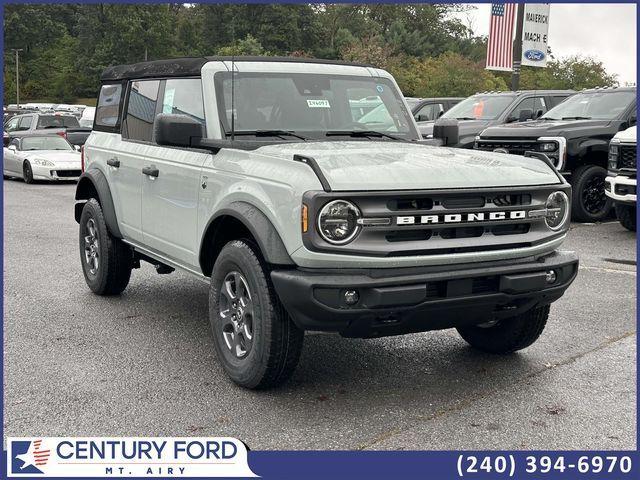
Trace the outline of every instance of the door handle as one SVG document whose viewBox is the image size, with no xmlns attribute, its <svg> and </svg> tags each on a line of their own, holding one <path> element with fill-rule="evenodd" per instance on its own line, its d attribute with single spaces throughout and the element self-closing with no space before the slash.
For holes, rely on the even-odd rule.
<svg viewBox="0 0 640 480">
<path fill-rule="evenodd" d="M 143 167 L 142 172 L 144 174 L 154 178 L 158 177 L 159 173 L 159 169 L 157 167 L 153 166 L 145 166 L 147 167 Z"/>
<path fill-rule="evenodd" d="M 107 165 L 115 168 L 119 168 L 120 166 L 120 161 L 115 157 L 114 157 L 107 160 Z"/>
</svg>

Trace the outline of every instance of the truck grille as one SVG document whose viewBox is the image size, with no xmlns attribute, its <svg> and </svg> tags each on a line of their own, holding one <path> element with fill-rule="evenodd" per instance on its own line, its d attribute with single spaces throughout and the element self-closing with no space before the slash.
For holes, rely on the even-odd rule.
<svg viewBox="0 0 640 480">
<path fill-rule="evenodd" d="M 618 169 L 637 169 L 636 146 L 634 145 L 621 145 L 619 149 L 620 153 L 618 157 L 617 166 Z"/>
<path fill-rule="evenodd" d="M 396 192 L 340 193 L 308 192 L 303 203 L 309 207 L 309 230 L 302 238 L 306 247 L 312 250 L 358 255 L 397 257 L 402 256 L 448 254 L 531 247 L 563 234 L 549 230 L 543 218 L 529 216 L 528 211 L 544 209 L 547 198 L 553 191 L 568 190 L 568 186 L 559 184 L 554 186 L 536 187 L 515 187 L 506 191 L 494 189 L 488 191 L 471 193 L 456 191 L 426 193 L 422 192 Z M 327 202 L 338 196 L 357 205 L 365 222 L 356 238 L 349 244 L 337 246 L 324 242 L 317 232 L 316 219 L 318 213 Z M 386 223 L 365 224 L 367 219 L 385 219 Z"/>
<path fill-rule="evenodd" d="M 509 154 L 522 155 L 527 151 L 538 151 L 538 144 L 536 140 L 524 141 L 514 141 L 492 140 L 491 141 L 485 140 L 480 140 L 478 143 L 478 150 L 493 151 L 497 149 L 504 149 L 508 151 Z"/>
</svg>

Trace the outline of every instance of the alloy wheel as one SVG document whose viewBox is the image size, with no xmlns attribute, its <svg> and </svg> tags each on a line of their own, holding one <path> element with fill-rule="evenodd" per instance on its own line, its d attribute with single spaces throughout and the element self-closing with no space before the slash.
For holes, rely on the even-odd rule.
<svg viewBox="0 0 640 480">
<path fill-rule="evenodd" d="M 239 271 L 231 271 L 225 277 L 220 288 L 219 309 L 219 315 L 222 320 L 222 333 L 226 346 L 235 357 L 240 359 L 246 357 L 252 347 L 253 339 L 253 303 L 250 290 L 244 276 Z"/>
<path fill-rule="evenodd" d="M 598 174 L 592 176 L 587 180 L 581 193 L 582 202 L 585 210 L 591 214 L 597 214 L 601 212 L 605 206 L 607 200 L 605 192 L 605 176 Z"/>
<path fill-rule="evenodd" d="M 86 234 L 84 238 L 85 244 L 84 251 L 85 261 L 91 275 L 96 275 L 99 268 L 99 264 L 100 248 L 98 234 L 96 224 L 93 218 L 90 218 L 86 224 Z"/>
</svg>

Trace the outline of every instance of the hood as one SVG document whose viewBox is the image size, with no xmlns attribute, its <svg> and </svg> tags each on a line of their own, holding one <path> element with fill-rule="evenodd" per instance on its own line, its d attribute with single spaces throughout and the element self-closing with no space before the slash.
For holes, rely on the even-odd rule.
<svg viewBox="0 0 640 480">
<path fill-rule="evenodd" d="M 617 133 L 613 138 L 624 143 L 636 143 L 636 139 L 637 127 L 633 126 L 623 131 Z"/>
<path fill-rule="evenodd" d="M 481 134 L 482 138 L 497 137 L 521 137 L 558 136 L 563 136 L 569 132 L 579 132 L 583 130 L 593 131 L 595 129 L 608 127 L 611 121 L 606 120 L 536 120 L 517 123 L 506 124 L 487 128 Z"/>
<path fill-rule="evenodd" d="M 491 120 L 458 120 L 459 132 L 459 138 L 470 136 L 470 135 L 474 137 L 490 124 Z M 421 134 L 426 138 L 427 135 L 433 135 L 434 122 L 424 122 L 418 123 L 418 127 Z"/>
<path fill-rule="evenodd" d="M 51 161 L 57 163 L 76 163 L 80 164 L 81 158 L 79 152 L 75 151 L 46 150 L 45 150 L 38 150 L 34 151 L 29 151 L 26 158 L 43 158 Z"/>
<path fill-rule="evenodd" d="M 336 141 L 326 142 L 291 143 L 265 146 L 257 149 L 256 153 L 289 160 L 296 154 L 314 157 L 333 190 L 341 191 L 434 189 L 527 186 L 560 183 L 559 177 L 546 163 L 537 159 L 507 154 L 421 145 L 407 142 L 383 141 Z"/>
</svg>

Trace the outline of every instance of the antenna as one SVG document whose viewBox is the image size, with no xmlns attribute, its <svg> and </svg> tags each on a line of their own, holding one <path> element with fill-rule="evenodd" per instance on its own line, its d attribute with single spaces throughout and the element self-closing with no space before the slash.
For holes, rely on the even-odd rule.
<svg viewBox="0 0 640 480">
<path fill-rule="evenodd" d="M 233 22 L 232 25 L 232 45 L 233 43 L 232 52 L 232 56 L 231 89 L 231 141 L 233 142 L 235 138 L 235 30 Z"/>
</svg>

